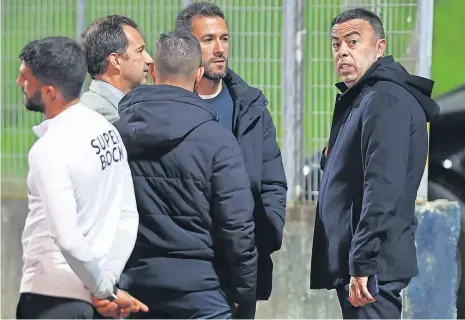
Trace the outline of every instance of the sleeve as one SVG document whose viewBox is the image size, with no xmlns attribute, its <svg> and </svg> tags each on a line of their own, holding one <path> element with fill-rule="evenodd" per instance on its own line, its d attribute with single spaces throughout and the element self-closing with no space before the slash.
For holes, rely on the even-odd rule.
<svg viewBox="0 0 465 320">
<path fill-rule="evenodd" d="M 265 122 L 265 129 L 263 141 L 263 157 L 262 168 L 261 191 L 261 196 L 267 218 L 273 234 L 271 249 L 270 253 L 281 249 L 285 221 L 287 193 L 287 183 L 282 159 L 281 152 L 277 143 L 276 134 L 276 130 L 271 116 L 267 108 L 264 114 Z"/>
<path fill-rule="evenodd" d="M 220 148 L 215 157 L 212 173 L 211 183 L 212 197 L 212 214 L 215 220 L 217 232 L 216 237 L 216 244 L 222 255 L 231 273 L 232 299 L 238 303 L 245 301 L 255 301 L 256 293 L 257 269 L 257 252 L 255 244 L 253 211 L 254 205 L 248 177 L 240 148 L 235 140 L 231 135 L 231 141 Z"/>
<path fill-rule="evenodd" d="M 42 148 L 33 150 L 35 151 L 29 155 L 29 166 L 37 187 L 40 198 L 43 205 L 46 218 L 55 236 L 56 243 L 71 268 L 81 280 L 86 287 L 98 298 L 107 298 L 113 291 L 113 285 L 109 277 L 105 275 L 95 258 L 93 251 L 78 228 L 77 223 L 77 209 L 73 183 L 71 173 L 66 161 L 53 150 L 45 149 L 42 143 Z M 55 153 L 51 158 L 48 153 Z"/>
<path fill-rule="evenodd" d="M 103 266 L 103 268 L 107 274 L 109 274 L 114 284 L 118 282 L 125 265 L 131 254 L 134 248 L 135 242 L 137 237 L 137 233 L 139 221 L 139 217 L 136 204 L 133 182 L 131 172 L 128 164 L 126 163 L 123 192 L 122 206 L 120 216 L 117 232 L 117 235 L 108 255 L 108 258 Z"/>
<path fill-rule="evenodd" d="M 359 223 L 356 228 L 352 241 L 349 256 L 349 269 L 351 276 L 367 276 L 377 273 L 377 267 L 376 258 L 383 241 L 398 223 L 399 218 L 396 211 L 397 204 L 404 191 L 404 187 L 410 146 L 411 118 L 407 108 L 396 97 L 382 93 L 376 93 L 370 97 L 362 118 L 361 141 L 362 158 L 364 170 L 363 197 Z"/>
</svg>

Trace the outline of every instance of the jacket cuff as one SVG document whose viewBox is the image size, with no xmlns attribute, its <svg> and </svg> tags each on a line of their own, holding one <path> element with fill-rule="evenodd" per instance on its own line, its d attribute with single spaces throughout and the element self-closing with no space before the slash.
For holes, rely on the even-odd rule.
<svg viewBox="0 0 465 320">
<path fill-rule="evenodd" d="M 321 153 L 320 162 L 320 169 L 323 171 L 325 167 L 326 161 L 327 157 L 326 159 L 325 153 L 326 147 L 324 148 L 323 149 Z"/>
<path fill-rule="evenodd" d="M 351 276 L 359 277 L 372 275 L 377 273 L 377 263 L 375 259 L 363 260 L 354 260 L 350 259 L 349 262 L 349 271 Z"/>
</svg>

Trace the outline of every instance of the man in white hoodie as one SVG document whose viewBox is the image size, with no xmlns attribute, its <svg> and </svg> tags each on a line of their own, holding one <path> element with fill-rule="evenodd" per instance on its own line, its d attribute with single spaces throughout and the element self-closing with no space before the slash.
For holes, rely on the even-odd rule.
<svg viewBox="0 0 465 320">
<path fill-rule="evenodd" d="M 85 57 L 78 43 L 73 40 L 62 37 L 50 37 L 29 42 L 19 54 L 21 62 L 17 84 L 23 88 L 26 109 L 45 114 L 46 120 L 32 129 L 39 138 L 28 153 L 29 171 L 27 181 L 28 187 L 29 209 L 22 238 L 24 263 L 17 314 L 17 318 L 64 318 L 85 319 L 94 317 L 94 310 L 91 304 L 92 297 L 99 299 L 107 299 L 118 305 L 118 312 L 146 310 L 146 306 L 115 286 L 134 245 L 138 226 L 138 217 L 132 180 L 127 161 L 126 150 L 116 129 L 101 115 L 79 104 L 79 96 L 86 72 Z"/>
</svg>

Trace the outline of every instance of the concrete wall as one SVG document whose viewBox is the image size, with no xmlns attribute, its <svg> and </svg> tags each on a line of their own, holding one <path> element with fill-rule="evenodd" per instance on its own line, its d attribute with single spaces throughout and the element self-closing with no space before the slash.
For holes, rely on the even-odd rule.
<svg viewBox="0 0 465 320">
<path fill-rule="evenodd" d="M 27 202 L 23 200 L 9 200 L 1 199 L 1 319 L 10 319 L 15 318 L 16 305 L 19 294 L 19 285 L 22 269 L 22 251 L 21 236 L 27 212 Z"/>
</svg>

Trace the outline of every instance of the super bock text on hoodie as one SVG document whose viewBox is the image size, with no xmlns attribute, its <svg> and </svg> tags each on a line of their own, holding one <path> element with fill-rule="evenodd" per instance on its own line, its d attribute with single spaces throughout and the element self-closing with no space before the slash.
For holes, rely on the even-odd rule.
<svg viewBox="0 0 465 320">
<path fill-rule="evenodd" d="M 380 281 L 393 281 L 410 278 L 418 274 L 414 234 L 417 224 L 414 213 L 417 191 L 425 168 L 428 144 L 426 123 L 439 114 L 439 106 L 430 98 L 434 82 L 430 80 L 411 75 L 389 55 L 377 61 L 350 90 L 343 82 L 336 85 L 342 93 L 337 95 L 328 146 L 327 159 L 323 152 L 321 164 L 324 173 L 320 185 L 312 253 L 311 288 L 334 288 L 346 282 L 349 276 L 366 276 L 377 274 Z"/>
</svg>

